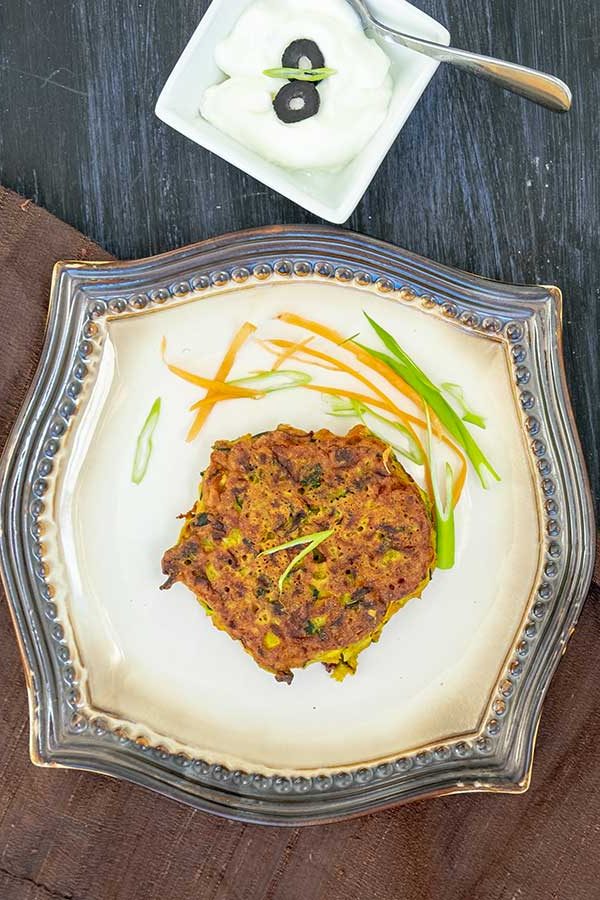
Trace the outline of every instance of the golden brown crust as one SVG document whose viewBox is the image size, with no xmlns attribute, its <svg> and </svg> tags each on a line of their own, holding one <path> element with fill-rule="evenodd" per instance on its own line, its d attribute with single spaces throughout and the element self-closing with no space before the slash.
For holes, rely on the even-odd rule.
<svg viewBox="0 0 600 900">
<path fill-rule="evenodd" d="M 425 587 L 435 561 L 434 534 L 429 510 L 420 490 L 393 456 L 384 460 L 386 445 L 360 425 L 341 438 L 326 430 L 308 433 L 282 425 L 275 431 L 216 443 L 202 483 L 201 498 L 189 515 L 178 544 L 164 554 L 163 571 L 168 577 L 166 587 L 179 580 L 188 586 L 212 615 L 214 624 L 242 642 L 257 663 L 283 680 L 291 680 L 291 671 L 318 659 L 336 665 L 344 648 L 354 647 L 354 655 L 375 638 L 393 611 Z M 278 579 L 301 547 L 260 556 L 261 552 L 302 536 L 331 529 L 334 533 L 287 578 L 280 593 Z"/>
</svg>

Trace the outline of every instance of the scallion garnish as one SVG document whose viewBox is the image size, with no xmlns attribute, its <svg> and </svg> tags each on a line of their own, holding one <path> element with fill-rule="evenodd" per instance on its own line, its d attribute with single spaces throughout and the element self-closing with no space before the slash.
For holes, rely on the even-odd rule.
<svg viewBox="0 0 600 900">
<path fill-rule="evenodd" d="M 455 562 L 455 504 L 453 499 L 454 475 L 452 468 L 448 462 L 445 463 L 444 471 L 445 475 L 445 500 L 442 499 L 438 476 L 437 461 L 434 453 L 433 438 L 429 409 L 426 405 L 425 410 L 427 423 L 428 451 L 434 497 L 434 506 L 436 525 L 437 546 L 436 551 L 438 569 L 449 569 L 453 567 Z"/>
<path fill-rule="evenodd" d="M 159 397 L 154 402 L 137 439 L 131 478 L 132 482 L 139 485 L 145 477 L 152 452 L 153 446 L 152 438 L 157 425 L 161 409 L 161 398 Z"/>
<path fill-rule="evenodd" d="M 337 70 L 328 67 L 316 68 L 294 68 L 283 67 L 279 68 L 264 69 L 263 74 L 269 77 L 278 79 L 302 81 L 313 82 L 319 82 L 335 74 Z"/>
<path fill-rule="evenodd" d="M 280 577 L 278 581 L 279 592 L 282 593 L 283 587 L 287 578 L 291 573 L 303 560 L 308 555 L 316 549 L 328 538 L 333 534 L 333 529 L 325 531 L 318 532 L 298 538 L 265 551 L 259 554 L 259 558 L 263 556 L 274 554 L 282 550 L 288 549 L 303 545 L 308 545 L 294 557 Z"/>
<path fill-rule="evenodd" d="M 383 362 L 397 374 L 421 396 L 423 400 L 436 414 L 439 420 L 465 451 L 475 469 L 484 488 L 487 486 L 482 469 L 486 468 L 496 480 L 500 481 L 500 477 L 469 432 L 461 419 L 448 402 L 440 391 L 405 352 L 391 335 L 369 316 L 365 313 L 367 319 L 382 342 L 393 355 L 389 355 L 365 346 L 358 344 L 360 348 L 376 359 Z"/>
<path fill-rule="evenodd" d="M 253 389 L 266 394 L 302 386 L 312 381 L 312 377 L 306 373 L 295 370 L 279 370 L 261 371 L 249 376 L 227 382 L 228 385 Z"/>
<path fill-rule="evenodd" d="M 353 399 L 345 401 L 341 398 L 333 397 L 331 403 L 330 415 L 338 417 L 357 417 L 369 431 L 385 443 L 389 445 L 401 455 L 417 465 L 423 465 L 424 459 L 420 448 L 407 428 L 402 424 L 387 418 L 365 404 Z M 408 449 L 402 447 L 391 441 L 376 428 L 369 424 L 367 417 L 371 417 L 400 432 L 408 442 Z"/>
<path fill-rule="evenodd" d="M 343 340 L 339 343 L 339 346 L 343 346 L 347 343 L 354 341 L 360 334 L 360 332 L 358 332 L 354 334 Z"/>
<path fill-rule="evenodd" d="M 482 429 L 486 429 L 486 419 L 472 410 L 466 403 L 464 391 L 460 385 L 446 382 L 441 384 L 442 390 L 449 396 L 457 402 L 461 409 L 463 421 L 474 425 Z"/>
<path fill-rule="evenodd" d="M 336 396 L 324 396 L 323 399 L 326 399 L 329 403 L 329 415 L 342 418 L 347 417 L 355 418 L 357 416 L 354 403 L 351 399 L 346 399 Z"/>
</svg>

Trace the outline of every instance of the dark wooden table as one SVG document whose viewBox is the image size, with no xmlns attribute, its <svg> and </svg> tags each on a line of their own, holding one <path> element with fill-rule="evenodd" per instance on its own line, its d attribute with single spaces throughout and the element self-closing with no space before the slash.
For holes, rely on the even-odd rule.
<svg viewBox="0 0 600 900">
<path fill-rule="evenodd" d="M 599 610 L 592 600 L 552 688 L 542 723 L 533 787 L 526 797 L 471 796 L 422 804 L 334 827 L 286 831 L 218 822 L 125 785 L 89 775 L 35 770 L 27 763 L 26 707 L 19 662 L 5 607 L 0 607 L 0 747 L 0 899 L 5 900 L 137 900 L 142 898 L 300 900 L 371 898 L 514 900 L 598 897 L 600 889 L 600 717 Z M 600 17 L 596 0 L 419 0 L 419 5 L 451 29 L 455 42 L 559 73 L 570 83 L 575 97 L 573 113 L 560 118 L 453 71 L 441 69 L 348 226 L 450 264 L 504 281 L 557 283 L 565 294 L 565 353 L 574 405 L 597 500 L 600 495 L 599 435 L 600 173 Z M 314 218 L 162 125 L 152 114 L 157 94 L 207 2 L 195 0 L 0 0 L 0 182 L 42 205 L 121 258 L 138 257 L 237 228 L 279 222 L 310 222 Z M 27 328 L 4 309 L 2 334 L 10 352 L 0 370 L 4 399 L 10 396 L 29 327 L 41 330 L 43 301 L 22 305 Z M 57 247 L 76 247 L 77 239 L 62 236 Z"/>
</svg>

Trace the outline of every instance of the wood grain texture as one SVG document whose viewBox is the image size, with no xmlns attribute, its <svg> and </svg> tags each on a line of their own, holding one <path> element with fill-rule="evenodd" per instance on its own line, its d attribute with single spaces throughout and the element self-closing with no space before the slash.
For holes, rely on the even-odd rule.
<svg viewBox="0 0 600 900">
<path fill-rule="evenodd" d="M 317 900 L 585 900 L 599 896 L 600 871 L 600 590 L 597 583 L 545 704 L 531 791 L 522 797 L 472 795 L 427 802 L 338 825 L 299 830 L 269 829 L 215 820 L 125 784 L 82 773 L 33 769 L 28 759 L 26 694 L 5 600 L 0 605 L 0 900 Z M 565 339 L 568 374 L 586 454 L 598 498 L 600 469 L 598 351 L 600 185 L 598 177 L 600 70 L 600 21 L 596 0 L 419 0 L 419 5 L 449 25 L 456 43 L 542 66 L 567 78 L 575 93 L 575 107 L 571 115 L 559 118 L 457 73 L 441 70 L 348 226 L 451 264 L 507 281 L 557 283 L 565 291 Z M 43 205 L 120 257 L 135 257 L 249 225 L 316 220 L 165 127 L 151 115 L 155 98 L 205 5 L 205 0 L 0 0 L 0 180 Z M 91 258 L 103 254 L 89 240 L 6 191 L 0 191 L 0 329 L 4 342 L 0 363 L 0 446 L 35 370 L 43 328 L 52 263 L 57 258 Z"/>
<path fill-rule="evenodd" d="M 598 361 L 600 354 L 600 183 L 597 153 L 600 142 L 600 22 L 597 0 L 419 0 L 419 6 L 449 26 L 456 44 L 538 66 L 563 76 L 574 90 L 574 108 L 568 116 L 557 116 L 447 67 L 442 67 L 347 226 L 457 267 L 507 282 L 558 284 L 564 290 L 566 359 L 577 417 L 596 494 L 600 499 L 600 375 Z M 220 233 L 263 224 L 317 221 L 314 217 L 168 128 L 153 115 L 155 100 L 208 0 L 5 0 L 0 5 L 0 181 L 42 205 L 122 259 L 140 257 Z"/>
</svg>

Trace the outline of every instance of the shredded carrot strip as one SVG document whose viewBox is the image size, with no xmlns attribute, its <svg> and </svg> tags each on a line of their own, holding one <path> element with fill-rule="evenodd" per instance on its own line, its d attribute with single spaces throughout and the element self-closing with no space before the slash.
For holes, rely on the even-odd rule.
<svg viewBox="0 0 600 900">
<path fill-rule="evenodd" d="M 245 399 L 245 397 L 239 397 L 232 395 L 222 394 L 217 392 L 199 400 L 190 405 L 189 410 L 192 412 L 218 403 L 236 399 Z M 254 396 L 253 399 L 261 399 L 266 395 L 262 393 Z"/>
<path fill-rule="evenodd" d="M 301 352 L 308 356 L 320 359 L 328 363 L 334 362 L 339 370 L 350 374 L 386 401 L 386 409 L 398 416 L 409 430 L 427 459 L 422 443 L 410 427 L 409 422 L 425 430 L 427 425 L 424 421 L 401 410 L 387 398 L 386 394 L 364 376 L 336 358 L 310 347 L 304 347 Z M 421 408 L 423 399 L 399 377 L 380 362 L 355 345 L 345 344 L 346 348 L 368 367 L 382 375 L 386 380 Z M 467 464 L 464 454 L 443 432 L 438 419 L 432 414 L 432 430 L 459 458 L 461 467 L 453 493 L 455 504 L 459 500 L 466 480 Z M 283 313 L 278 317 L 283 321 L 311 331 L 338 345 L 343 342 L 342 336 L 333 330 L 295 314 Z M 426 462 L 425 469 L 425 477 L 429 496 L 434 495 L 430 469 Z M 275 346 L 288 348 L 290 343 L 282 340 L 273 340 L 269 342 Z M 361 401 L 375 406 L 372 398 L 366 398 Z M 342 391 L 337 391 L 338 395 L 344 395 Z"/>
<path fill-rule="evenodd" d="M 412 388 L 399 376 L 380 361 L 376 359 L 355 344 L 346 340 L 341 334 L 328 327 L 293 313 L 283 313 L 278 316 L 280 320 L 312 332 L 339 346 L 344 343 L 344 349 L 351 353 L 365 365 L 381 375 L 401 393 L 413 402 L 418 408 L 421 404 L 421 399 L 418 393 Z"/>
<path fill-rule="evenodd" d="M 320 358 L 331 359 L 335 365 L 330 365 L 310 359 L 306 360 L 299 360 L 330 371 L 347 372 L 377 394 L 385 403 L 379 407 L 395 414 L 404 420 L 405 424 L 412 423 L 426 430 L 425 421 L 403 410 L 394 404 L 385 393 L 359 372 L 335 358 L 311 348 L 303 351 L 304 355 L 309 355 Z M 280 347 L 287 346 L 290 342 L 282 340 L 272 340 L 268 342 Z M 437 437 L 444 438 L 437 422 L 432 424 L 433 430 Z M 374 405 L 373 398 L 365 397 L 364 401 Z M 271 353 L 276 353 L 276 351 L 265 346 Z"/>
<path fill-rule="evenodd" d="M 323 369 L 330 371 L 339 371 L 339 366 L 316 362 L 309 358 L 303 358 L 302 354 L 303 350 L 297 350 L 292 353 L 285 350 L 278 351 L 274 346 L 269 346 L 269 344 L 277 345 L 281 346 L 285 344 L 290 348 L 299 346 L 290 341 L 272 339 L 268 341 L 262 340 L 257 341 L 265 350 L 277 358 L 272 371 L 275 371 L 275 366 L 279 367 L 283 362 L 291 358 L 303 363 L 309 363 Z"/>
<path fill-rule="evenodd" d="M 384 452 L 382 456 L 382 460 L 384 467 L 389 474 L 393 474 L 389 468 L 388 463 L 390 457 L 392 453 L 392 447 L 388 446 Z"/>
<path fill-rule="evenodd" d="M 308 390 L 316 391 L 320 393 L 338 397 L 340 396 L 348 399 L 352 399 L 367 405 L 373 406 L 398 416 L 401 411 L 392 403 L 386 399 L 382 400 L 363 394 L 353 391 L 341 388 L 320 385 L 306 384 L 301 386 Z M 421 440 L 409 424 L 405 422 L 404 424 L 422 453 L 424 464 L 425 476 L 428 493 L 433 500 L 433 487 L 428 459 L 424 446 Z M 416 423 L 421 424 L 421 420 L 411 417 Z M 422 421 L 422 426 L 426 428 L 426 423 Z"/>
<path fill-rule="evenodd" d="M 255 398 L 264 396 L 264 392 L 212 379 L 206 378 L 169 363 L 166 358 L 167 343 L 164 335 L 161 341 L 161 353 L 163 361 L 171 373 L 184 380 L 197 386 L 205 388 L 211 393 L 223 399 L 248 397 Z M 192 409 L 197 409 L 199 404 L 194 404 Z M 199 402 L 205 402 L 205 399 Z"/>
<path fill-rule="evenodd" d="M 256 330 L 256 326 L 246 321 L 240 328 L 234 337 L 215 375 L 214 381 L 223 383 L 229 375 L 234 364 L 238 352 L 247 340 Z M 198 435 L 215 405 L 221 400 L 223 396 L 208 389 L 205 399 L 206 405 L 199 408 L 195 419 L 187 435 L 187 442 L 193 441 Z"/>
<path fill-rule="evenodd" d="M 293 357 L 296 352 L 309 344 L 314 338 L 310 337 L 294 344 L 291 342 L 287 350 L 283 353 L 278 355 L 278 358 L 275 362 L 272 368 L 272 371 L 277 371 L 289 358 Z M 265 342 L 260 342 L 264 346 Z"/>
<path fill-rule="evenodd" d="M 265 395 L 258 391 L 240 386 L 227 384 L 227 383 L 203 377 L 187 371 L 176 366 L 167 363 L 167 369 L 180 378 L 197 386 L 204 388 L 213 393 L 234 398 L 247 397 L 257 397 Z"/>
<path fill-rule="evenodd" d="M 444 443 L 451 448 L 460 461 L 460 469 L 459 474 L 454 484 L 452 499 L 454 508 L 458 503 L 462 493 L 466 480 L 468 468 L 467 460 L 460 447 L 453 443 L 441 430 L 437 430 L 433 426 L 432 431 Z M 423 411 L 427 413 L 427 404 L 423 399 L 422 404 Z M 431 408 L 429 408 L 430 421 L 431 419 Z M 431 486 L 433 491 L 433 484 Z"/>
<path fill-rule="evenodd" d="M 401 418 L 400 414 L 420 428 L 426 430 L 426 422 L 402 411 L 386 397 L 383 400 L 353 391 L 341 388 L 311 384 L 305 384 L 303 388 L 334 396 L 340 396 L 360 402 L 382 410 Z M 436 436 L 457 455 L 460 462 L 460 470 L 454 488 L 453 497 L 455 506 L 458 502 L 465 484 L 467 472 L 467 461 L 461 450 L 442 432 L 438 429 Z M 433 499 L 433 487 L 430 468 L 426 451 L 422 441 L 406 421 L 404 423 L 421 451 L 425 460 L 424 471 L 428 495 Z"/>
<path fill-rule="evenodd" d="M 304 355 L 318 359 L 323 361 L 329 365 L 324 366 L 318 362 L 313 364 L 336 371 L 344 372 L 355 378 L 394 408 L 394 412 L 402 419 L 407 426 L 411 422 L 418 424 L 421 427 L 426 427 L 425 422 L 411 415 L 393 404 L 389 399 L 386 393 L 378 387 L 364 375 L 349 365 L 328 354 L 310 347 L 306 347 L 301 351 Z M 273 340 L 269 342 L 276 346 L 289 348 L 289 342 L 282 340 Z M 309 362 L 313 363 L 312 358 Z"/>
<path fill-rule="evenodd" d="M 344 388 L 323 385 L 319 385 L 312 383 L 308 383 L 301 386 L 305 389 L 336 397 L 342 397 L 360 402 L 391 413 L 396 412 L 393 406 L 390 402 L 377 399 L 362 393 Z"/>
<path fill-rule="evenodd" d="M 376 406 L 396 416 L 405 426 L 421 451 L 424 461 L 425 478 L 428 495 L 433 499 L 433 484 L 427 455 L 422 441 L 415 432 L 413 426 L 414 424 L 425 431 L 427 422 L 404 411 L 390 400 L 387 395 L 367 378 L 350 366 L 331 356 L 313 348 L 305 348 L 301 351 L 306 355 L 312 357 L 311 363 L 321 367 L 332 368 L 337 371 L 345 372 L 358 380 L 377 395 L 380 400 L 376 402 L 375 398 L 346 391 L 331 391 L 327 389 L 322 392 L 345 396 L 349 399 L 355 399 L 368 405 Z M 269 342 L 278 346 L 287 346 L 288 342 L 280 340 L 274 340 Z M 325 365 L 321 362 L 315 362 L 316 359 L 334 362 L 334 366 Z M 438 427 L 438 435 L 444 439 Z M 446 441 L 453 449 L 454 445 L 450 442 Z"/>
<path fill-rule="evenodd" d="M 467 473 L 467 462 L 465 457 L 461 450 L 454 445 L 452 445 L 454 451 L 460 459 L 461 467 L 459 475 L 455 483 L 453 494 L 453 504 L 456 506 L 462 494 L 466 479 Z"/>
<path fill-rule="evenodd" d="M 429 461 L 422 442 L 412 426 L 425 430 L 427 426 L 425 421 L 401 409 L 379 388 L 365 376 L 334 356 L 308 346 L 313 337 L 296 342 L 277 339 L 258 342 L 277 358 L 272 370 L 276 372 L 287 359 L 307 356 L 309 363 L 328 370 L 349 374 L 374 393 L 375 397 L 349 390 L 311 384 L 300 385 L 307 389 L 334 396 L 342 396 L 385 411 L 399 418 L 408 430 L 423 455 L 426 485 L 429 496 L 433 499 L 433 488 Z M 193 441 L 202 428 L 215 405 L 226 400 L 241 398 L 259 398 L 264 396 L 264 392 L 225 383 L 239 351 L 250 335 L 256 331 L 256 325 L 246 322 L 237 332 L 213 379 L 207 379 L 166 362 L 166 339 L 162 337 L 161 350 L 165 363 L 171 372 L 187 381 L 207 390 L 206 396 L 192 405 L 189 410 L 198 412 L 187 436 L 187 442 Z M 363 363 L 380 374 L 409 399 L 421 407 L 422 399 L 401 378 L 356 346 L 348 346 L 349 350 Z M 460 459 L 461 468 L 454 487 L 453 497 L 455 505 L 461 495 L 466 480 L 467 464 L 464 455 L 442 431 L 438 421 L 433 419 L 432 428 L 437 437 L 453 450 Z M 284 313 L 278 318 L 310 330 L 339 346 L 344 343 L 343 337 L 331 329 L 293 314 Z"/>
</svg>

